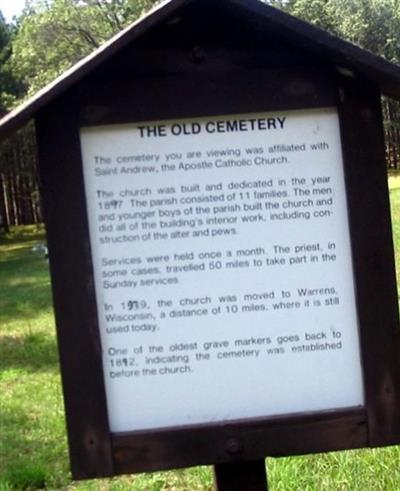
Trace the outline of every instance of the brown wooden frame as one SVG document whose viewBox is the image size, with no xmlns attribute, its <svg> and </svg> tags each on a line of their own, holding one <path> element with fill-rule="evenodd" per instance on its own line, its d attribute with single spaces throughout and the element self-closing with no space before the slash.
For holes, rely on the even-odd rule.
<svg viewBox="0 0 400 491">
<path fill-rule="evenodd" d="M 228 84 L 224 74 L 213 73 L 202 78 L 197 75 L 134 81 L 102 84 L 82 83 L 42 110 L 36 118 L 41 167 L 41 182 L 45 211 L 70 449 L 73 477 L 78 479 L 192 466 L 258 460 L 267 456 L 279 456 L 392 444 L 400 442 L 400 379 L 397 299 L 379 95 L 378 89 L 372 85 L 344 78 L 327 66 L 313 69 L 280 71 L 279 76 L 271 70 L 260 70 L 251 80 L 242 75 Z M 85 197 L 79 136 L 81 126 L 258 111 L 283 110 L 335 106 L 339 109 L 351 236 L 366 404 L 364 408 L 310 413 L 118 434 L 111 434 L 108 424 Z M 136 85 L 140 90 L 140 98 L 126 97 Z M 117 85 L 119 96 L 117 101 L 111 101 Z M 183 103 L 177 105 L 171 104 L 178 96 Z"/>
<path fill-rule="evenodd" d="M 103 65 L 85 75 L 46 105 L 40 107 L 36 120 L 39 148 L 41 182 L 46 221 L 72 469 L 73 476 L 78 479 L 209 464 L 259 460 L 265 457 L 394 444 L 400 442 L 400 378 L 397 297 L 380 104 L 378 87 L 367 81 L 347 78 L 339 74 L 333 61 L 324 61 L 323 51 L 312 56 L 290 47 L 289 40 L 277 45 L 281 51 L 259 49 L 249 36 L 249 43 L 239 49 L 230 41 L 216 49 L 163 46 L 165 37 L 162 30 L 148 43 L 141 41 L 130 51 L 118 52 Z M 365 407 L 328 411 L 118 434 L 111 434 L 108 424 L 100 344 L 79 135 L 80 127 L 141 121 L 267 111 L 330 107 L 338 107 L 340 121 L 358 314 L 360 325 L 360 343 L 366 400 Z M 294 32 L 289 36 L 291 25 L 281 26 L 295 46 L 300 34 Z M 202 6 L 193 15 L 202 15 L 205 22 L 207 9 Z M 287 18 L 277 12 L 276 29 Z M 256 23 L 258 13 L 251 6 L 249 15 Z M 244 1 L 232 1 L 244 9 Z"/>
</svg>

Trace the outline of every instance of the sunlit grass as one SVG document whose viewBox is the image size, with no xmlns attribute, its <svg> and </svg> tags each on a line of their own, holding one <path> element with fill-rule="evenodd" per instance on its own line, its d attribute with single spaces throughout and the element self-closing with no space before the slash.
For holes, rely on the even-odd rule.
<svg viewBox="0 0 400 491">
<path fill-rule="evenodd" d="M 400 187 L 400 171 L 394 170 L 390 171 L 389 170 L 388 185 L 390 190 L 399 189 Z"/>
<path fill-rule="evenodd" d="M 391 209 L 392 221 L 393 237 L 395 254 L 396 268 L 396 273 L 398 289 L 399 291 L 400 281 L 400 173 L 392 173 L 389 177 L 389 185 L 390 193 Z"/>
</svg>

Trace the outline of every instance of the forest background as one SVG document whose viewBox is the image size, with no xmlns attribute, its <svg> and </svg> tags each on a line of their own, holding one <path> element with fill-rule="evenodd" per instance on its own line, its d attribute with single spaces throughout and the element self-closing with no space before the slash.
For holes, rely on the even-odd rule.
<svg viewBox="0 0 400 491">
<path fill-rule="evenodd" d="M 158 0 L 26 0 L 26 6 L 20 15 L 14 18 L 13 23 L 7 23 L 0 10 L 0 116 L 4 115 L 14 107 L 26 99 L 158 3 Z M 314 24 L 379 55 L 394 63 L 400 63 L 400 0 L 268 0 L 267 3 Z M 32 122 L 0 145 L 0 226 L 7 231 L 10 225 L 23 225 L 42 222 L 37 170 L 37 156 L 34 126 Z M 400 103 L 384 97 L 382 106 L 385 132 L 387 165 L 389 170 L 400 168 Z"/>
</svg>

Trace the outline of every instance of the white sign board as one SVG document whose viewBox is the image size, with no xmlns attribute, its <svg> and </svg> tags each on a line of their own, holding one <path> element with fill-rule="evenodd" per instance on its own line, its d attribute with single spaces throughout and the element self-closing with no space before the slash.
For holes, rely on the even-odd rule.
<svg viewBox="0 0 400 491">
<path fill-rule="evenodd" d="M 120 125 L 80 129 L 90 234 L 103 353 L 105 380 L 111 431 L 115 432 L 185 425 L 360 406 L 364 403 L 350 242 L 338 116 L 334 108 L 326 109 L 250 114 Z"/>
</svg>

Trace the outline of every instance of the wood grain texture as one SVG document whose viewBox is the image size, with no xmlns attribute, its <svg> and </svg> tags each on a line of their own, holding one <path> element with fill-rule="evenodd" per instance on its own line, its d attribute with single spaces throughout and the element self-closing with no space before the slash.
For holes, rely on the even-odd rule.
<svg viewBox="0 0 400 491">
<path fill-rule="evenodd" d="M 294 455 L 363 447 L 368 443 L 367 416 L 365 410 L 355 409 L 346 411 L 337 411 L 272 418 L 204 425 L 137 432 L 128 434 L 113 434 L 113 449 L 116 473 L 162 470 L 200 465 L 259 460 L 267 456 L 275 456 Z"/>
<path fill-rule="evenodd" d="M 350 225 L 353 253 L 355 279 L 365 386 L 365 393 L 368 412 L 369 444 L 373 446 L 398 443 L 400 436 L 400 348 L 397 294 L 392 233 L 381 114 L 380 105 L 380 94 L 376 87 L 343 81 L 341 88 L 341 101 L 339 106 Z"/>
<path fill-rule="evenodd" d="M 71 463 L 73 477 L 77 479 L 113 475 L 113 466 L 102 367 L 102 359 L 89 237 L 83 181 L 78 126 L 69 107 L 52 106 L 51 110 L 40 114 L 37 125 L 39 148 L 41 187 L 49 252 L 53 295 L 65 406 Z"/>
</svg>

